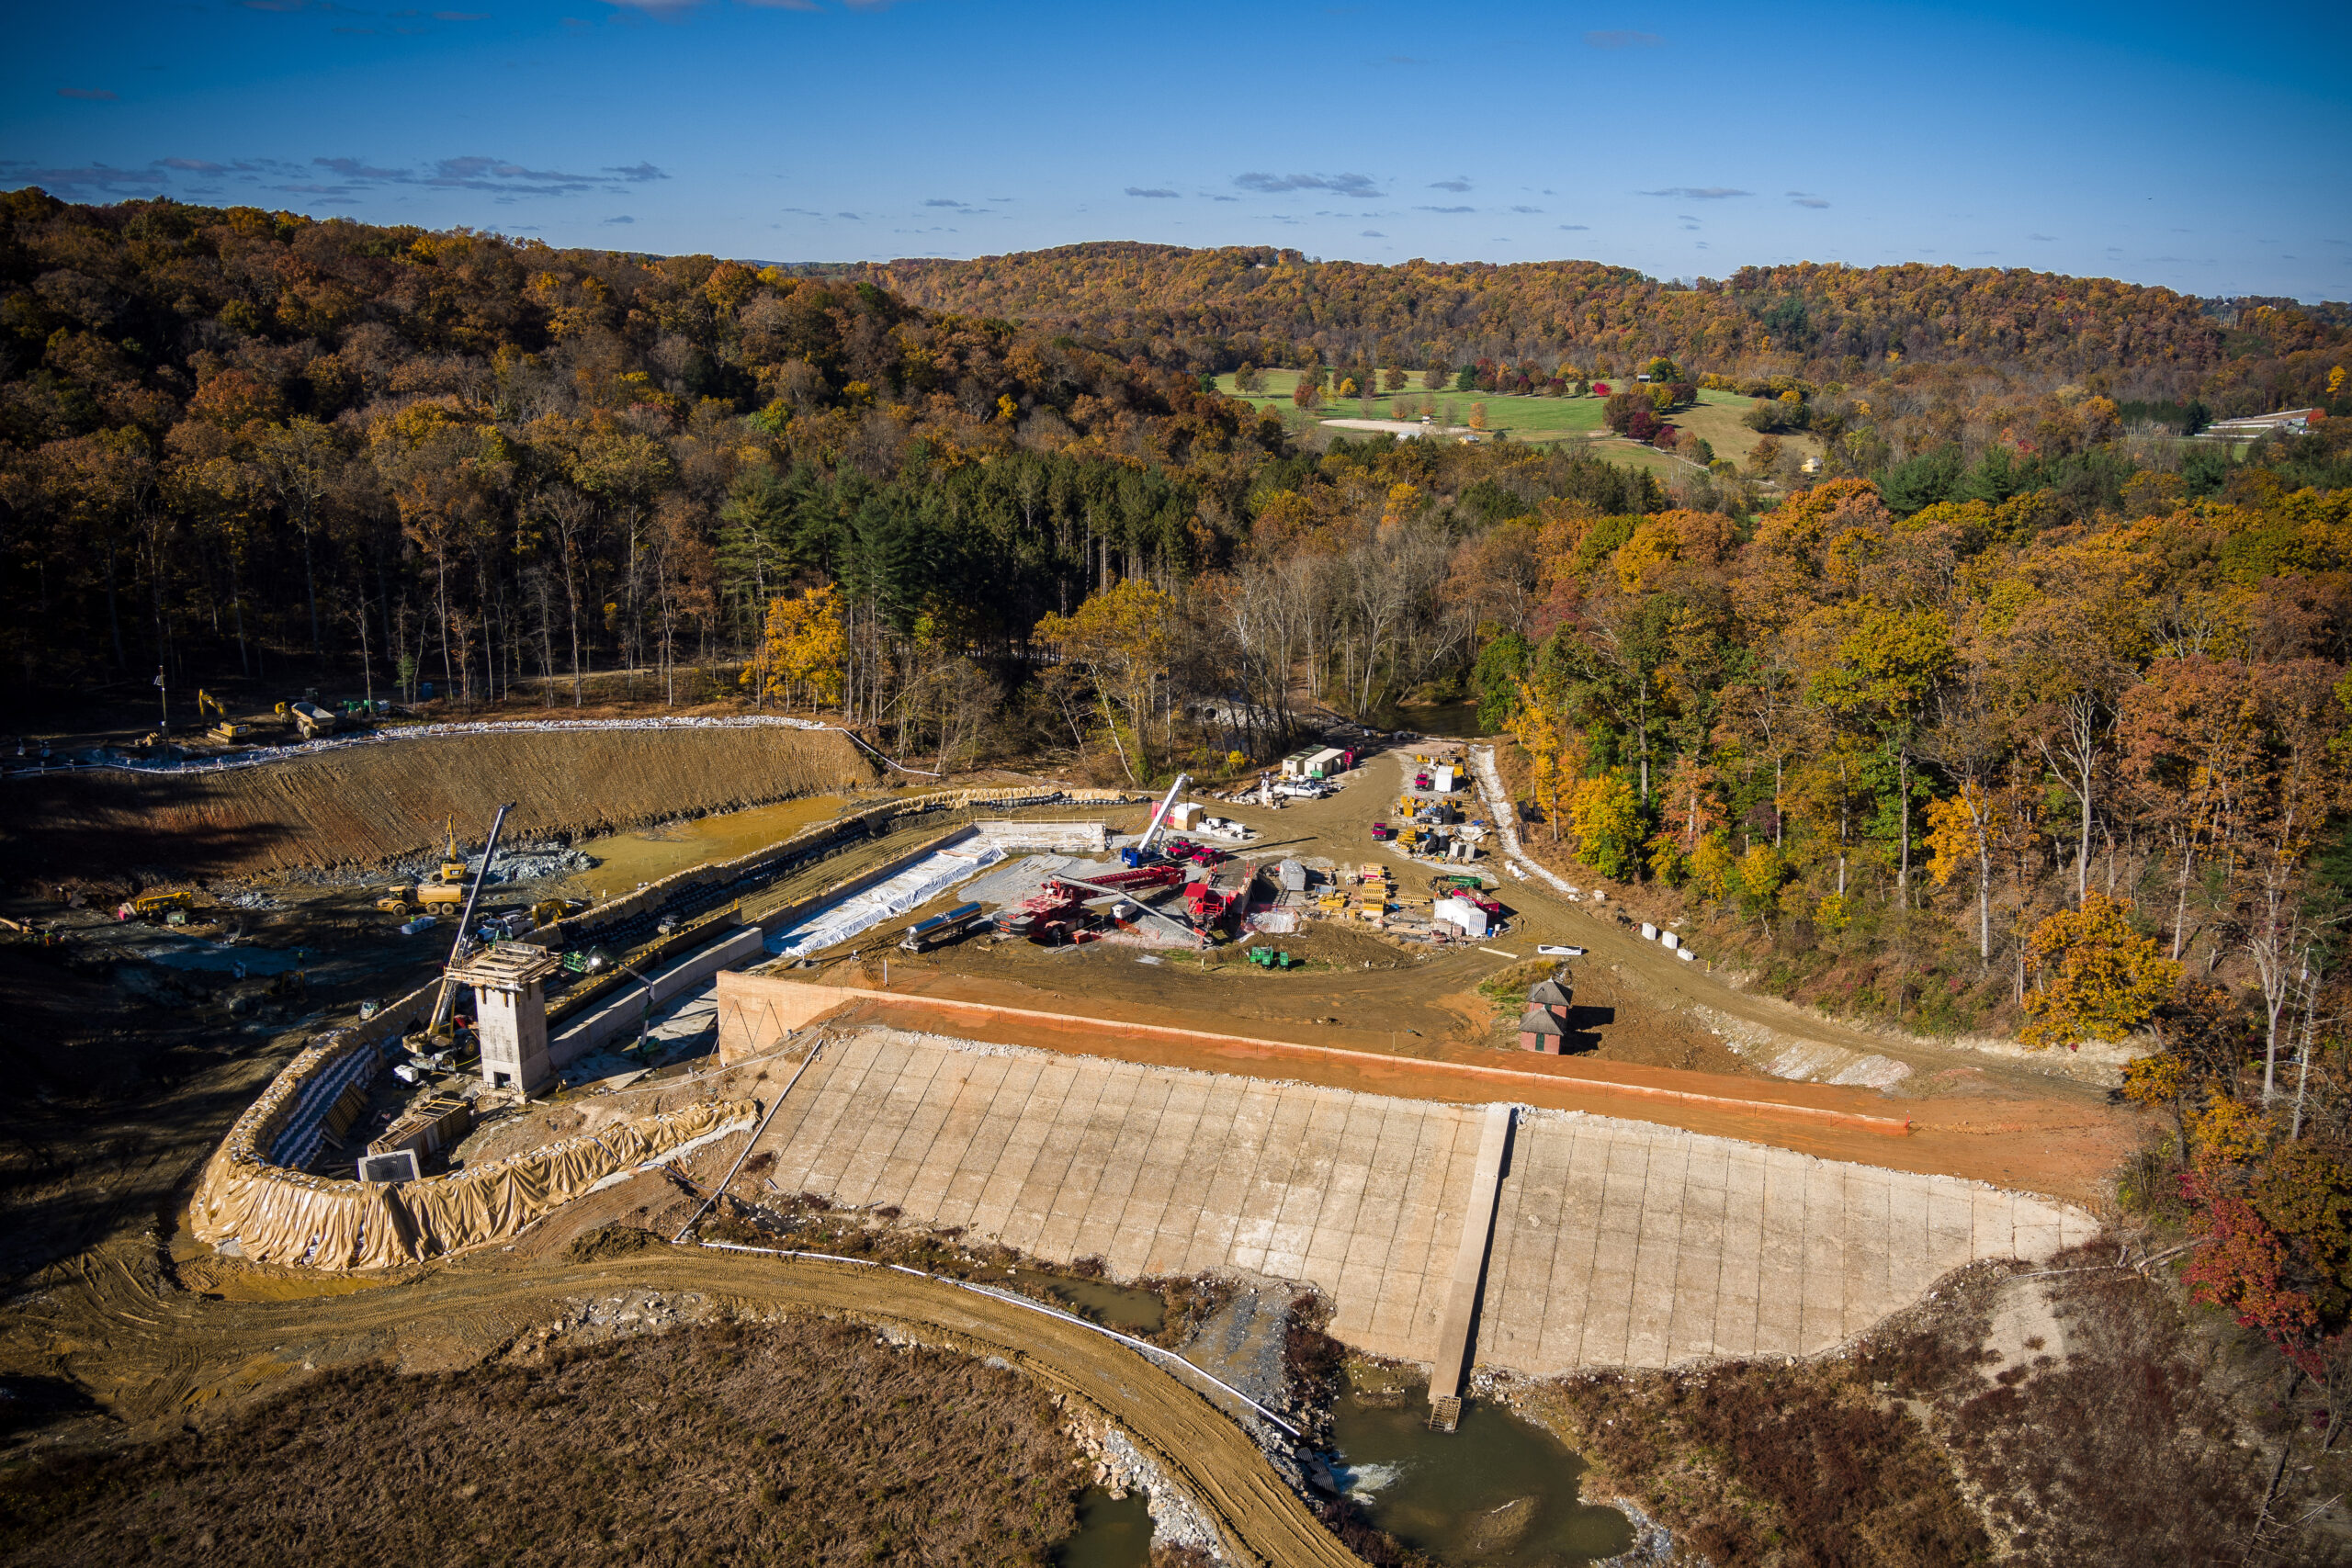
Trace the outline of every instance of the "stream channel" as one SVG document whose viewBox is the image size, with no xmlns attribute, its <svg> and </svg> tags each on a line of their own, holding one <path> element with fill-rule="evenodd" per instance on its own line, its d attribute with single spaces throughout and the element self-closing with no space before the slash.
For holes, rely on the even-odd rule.
<svg viewBox="0 0 2352 1568">
<path fill-rule="evenodd" d="M 1431 737 L 1452 739 L 1476 738 L 1489 732 L 1479 722 L 1478 705 L 1476 701 L 1385 707 L 1377 711 L 1371 721 L 1375 727 L 1392 730 L 1409 731 Z"/>
<path fill-rule="evenodd" d="M 1440 1562 L 1471 1568 L 1579 1568 L 1627 1551 L 1635 1540 L 1631 1522 L 1615 1508 L 1584 1503 L 1578 1494 L 1583 1463 L 1551 1434 L 1489 1400 L 1466 1401 L 1459 1430 L 1448 1435 L 1428 1428 L 1426 1389 L 1411 1386 L 1397 1393 L 1347 1393 L 1333 1405 L 1333 1470 L 1371 1523 Z M 1055 1553 L 1057 1568 L 1148 1568 L 1151 1527 L 1141 1493 L 1119 1499 L 1091 1487 L 1079 1500 L 1079 1529 Z"/>
<path fill-rule="evenodd" d="M 1407 1386 L 1400 1394 L 1349 1391 L 1332 1408 L 1336 1472 L 1369 1520 L 1407 1545 L 1450 1564 L 1492 1564 L 1498 1568 L 1577 1568 L 1628 1551 L 1635 1539 L 1631 1522 L 1616 1509 L 1583 1503 L 1578 1493 L 1583 1462 L 1546 1430 L 1489 1400 L 1466 1400 L 1458 1431 L 1448 1435 L 1429 1429 L 1426 1386 Z"/>
</svg>

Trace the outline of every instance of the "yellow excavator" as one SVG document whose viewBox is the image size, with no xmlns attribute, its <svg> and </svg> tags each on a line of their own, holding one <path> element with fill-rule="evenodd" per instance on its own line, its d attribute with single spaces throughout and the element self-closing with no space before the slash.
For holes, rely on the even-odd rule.
<svg viewBox="0 0 2352 1568">
<path fill-rule="evenodd" d="M 230 718 L 223 704 L 206 690 L 199 689 L 196 696 L 199 720 L 209 712 L 217 720 L 207 732 L 212 739 L 226 742 L 243 740 L 251 735 L 253 728 L 250 724 L 238 722 Z"/>
<path fill-rule="evenodd" d="M 451 884 L 463 883 L 468 872 L 466 859 L 458 850 L 454 838 L 454 818 L 446 820 L 445 829 L 447 837 L 444 861 L 438 867 L 437 875 L 442 882 Z"/>
<path fill-rule="evenodd" d="M 445 858 L 432 877 L 412 885 L 404 883 L 391 886 L 375 901 L 376 909 L 401 919 L 419 909 L 462 904 L 469 867 L 455 840 L 453 817 L 445 823 L 446 840 Z"/>
<path fill-rule="evenodd" d="M 137 919 L 174 924 L 186 924 L 191 917 L 194 908 L 192 894 L 183 890 L 139 895 L 119 906 L 116 912 L 119 921 Z"/>
</svg>

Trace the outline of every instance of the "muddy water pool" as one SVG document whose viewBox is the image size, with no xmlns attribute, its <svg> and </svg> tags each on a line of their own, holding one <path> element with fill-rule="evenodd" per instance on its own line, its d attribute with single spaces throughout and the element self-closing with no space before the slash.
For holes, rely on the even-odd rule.
<svg viewBox="0 0 2352 1568">
<path fill-rule="evenodd" d="M 1462 703 L 1420 705 L 1380 709 L 1371 721 L 1378 728 L 1394 730 L 1405 730 L 1439 738 L 1476 738 L 1489 732 L 1480 722 L 1477 703 Z"/>
<path fill-rule="evenodd" d="M 1068 1305 L 1074 1303 L 1104 1325 L 1134 1337 L 1158 1334 L 1165 1324 L 1166 1300 L 1155 1292 L 1120 1286 L 1105 1280 L 1091 1280 L 1022 1269 L 1015 1272 L 1015 1280 L 1027 1293 Z"/>
<path fill-rule="evenodd" d="M 1391 1394 L 1347 1393 L 1333 1406 L 1335 1472 L 1371 1520 L 1401 1541 L 1446 1563 L 1515 1568 L 1576 1568 L 1628 1551 L 1634 1540 L 1632 1525 L 1618 1510 L 1584 1503 L 1577 1495 L 1582 1461 L 1547 1431 L 1487 1400 L 1466 1401 L 1459 1430 L 1447 1435 L 1428 1428 L 1426 1388 L 1408 1387 Z"/>
<path fill-rule="evenodd" d="M 1152 1527 L 1144 1493 L 1132 1490 L 1120 1498 L 1099 1487 L 1089 1487 L 1077 1500 L 1078 1531 L 1056 1548 L 1051 1558 L 1056 1568 L 1148 1568 Z"/>
<path fill-rule="evenodd" d="M 659 824 L 653 827 L 578 841 L 575 845 L 600 863 L 593 869 L 572 874 L 560 886 L 566 896 L 600 901 L 629 894 L 641 885 L 700 864 L 733 859 L 774 844 L 808 827 L 833 819 L 848 803 L 843 796 L 827 795 L 795 799 L 734 812 Z"/>
</svg>

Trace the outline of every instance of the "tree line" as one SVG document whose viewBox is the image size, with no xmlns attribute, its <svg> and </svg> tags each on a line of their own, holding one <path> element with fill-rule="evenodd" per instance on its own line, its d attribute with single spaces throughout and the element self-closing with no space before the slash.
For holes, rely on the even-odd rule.
<svg viewBox="0 0 2352 1568">
<path fill-rule="evenodd" d="M 1747 521 L 1688 509 L 1611 516 L 1555 510 L 1499 523 L 1487 538 L 1521 534 L 1537 577 L 1481 647 L 1470 676 L 1490 723 L 1514 736 L 1516 779 L 1539 842 L 1604 877 L 1670 887 L 1705 924 L 1716 953 L 1779 993 L 1931 1032 L 1995 1031 L 2052 1048 L 2137 1037 L 2153 1047 L 2127 1074 L 2126 1093 L 2172 1115 L 2176 1134 L 2126 1181 L 2129 1201 L 2181 1219 L 2200 1247 L 2190 1279 L 2318 1376 L 2352 1325 L 2352 969 L 2345 963 L 2352 866 L 2352 488 L 2299 484 L 2305 471 L 2340 472 L 2352 432 L 2331 422 L 2320 434 L 2270 446 L 2201 499 L 2175 472 L 2132 471 L 2114 510 L 2069 518 L 2048 490 L 1895 509 L 1871 480 L 1831 479 Z"/>
<path fill-rule="evenodd" d="M 1725 278 L 1662 283 L 1630 269 L 1589 262 L 1372 264 L 1313 260 L 1294 250 L 1243 245 L 1203 250 L 1115 241 L 968 260 L 904 260 L 845 269 L 923 307 L 1056 323 L 1159 363 L 1223 372 L 1239 364 L 1510 365 L 1539 382 L 1565 363 L 1614 378 L 1659 355 L 1722 372 L 1787 373 L 1851 387 L 1888 371 L 1899 385 L 1926 371 L 1966 370 L 1977 394 L 2025 378 L 2050 388 L 2098 376 L 2131 400 L 2196 398 L 2228 414 L 2327 401 L 2343 394 L 2327 381 L 2352 338 L 2352 312 L 2341 304 L 2308 308 L 2290 299 L 2199 299 L 2172 290 L 2009 268 L 1803 264 L 1738 269 Z"/>
<path fill-rule="evenodd" d="M 1524 444 L 1333 439 L 1215 394 L 1183 344 L 910 302 L 868 277 L 151 202 L 75 208 L 21 190 L 0 197 L 0 683 L 15 705 L 235 675 L 400 694 L 436 710 L 583 701 L 596 671 L 632 671 L 639 699 L 684 705 L 726 698 L 831 714 L 941 769 L 1057 751 L 1073 770 L 1139 784 L 1262 765 L 1329 714 L 1408 724 L 1413 702 L 1476 701 L 1506 749 L 1542 850 L 1683 899 L 1770 989 L 1925 1029 L 2003 1028 L 2056 1045 L 2148 1030 L 2159 1045 L 2128 1087 L 2174 1114 L 2177 1134 L 2134 1201 L 2177 1207 L 2210 1243 L 2203 1288 L 2312 1357 L 2352 1311 L 2352 1100 L 2346 1089 L 2343 888 L 2351 887 L 2352 424 L 2335 419 L 2240 454 L 2130 423 L 2120 377 L 2188 377 L 2217 407 L 2248 361 L 2298 368 L 2342 333 L 2328 315 L 2247 306 L 2274 347 L 2201 370 L 2209 315 L 2147 293 L 2031 276 L 1823 270 L 1815 282 L 1855 308 L 1908 298 L 1957 343 L 1998 301 L 2025 322 L 2009 366 L 1933 361 L 1907 337 L 1867 367 L 1707 344 L 1713 323 L 1814 273 L 1742 274 L 1709 293 L 1594 268 L 1609 312 L 1654 302 L 1665 320 L 1547 367 L 1654 375 L 1610 412 L 1629 432 L 1704 385 L 1749 395 L 1758 449 L 1802 427 L 1828 451 L 1821 483 L 1752 454 L 1672 478 Z M 1176 252 L 1184 287 L 1306 298 L 1302 259 Z M 1156 251 L 1063 254 L 1079 305 L 1152 294 Z M 1545 361 L 1444 344 L 1419 374 L 1516 394 Z M 1757 340 L 1851 332 L 1781 301 L 1758 316 Z M 1384 377 L 1401 363 L 1375 344 L 1354 359 L 1328 344 L 1302 363 Z M 1408 268 L 1344 275 L 1368 301 L 1435 281 Z M 967 265 L 1034 291 L 1044 260 Z"/>
</svg>

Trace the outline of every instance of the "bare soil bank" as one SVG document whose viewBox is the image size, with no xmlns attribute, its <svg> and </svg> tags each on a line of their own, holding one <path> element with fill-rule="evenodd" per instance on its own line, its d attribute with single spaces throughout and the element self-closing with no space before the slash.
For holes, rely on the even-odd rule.
<svg viewBox="0 0 2352 1568">
<path fill-rule="evenodd" d="M 692 730 L 523 731 L 349 748 L 277 764 L 215 774 L 153 777 L 98 773 L 0 785 L 0 874 L 54 882 L 262 875 L 373 865 L 440 846 L 446 821 L 454 818 L 460 842 L 478 841 L 498 803 L 515 802 L 506 830 L 512 842 L 616 830 L 659 820 L 873 784 L 874 768 L 840 733 L 748 728 Z"/>
</svg>

